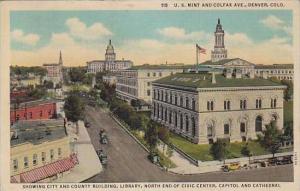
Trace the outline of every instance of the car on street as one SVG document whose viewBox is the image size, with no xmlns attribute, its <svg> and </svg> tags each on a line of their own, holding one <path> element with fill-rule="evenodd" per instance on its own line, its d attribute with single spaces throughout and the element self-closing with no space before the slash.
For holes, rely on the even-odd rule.
<svg viewBox="0 0 300 191">
<path fill-rule="evenodd" d="M 222 166 L 224 172 L 234 171 L 237 170 L 241 169 L 241 166 L 239 162 L 237 162 L 228 164 Z"/>
<path fill-rule="evenodd" d="M 101 149 L 97 150 L 96 152 L 102 165 L 106 165 L 108 161 L 106 153 Z"/>
</svg>

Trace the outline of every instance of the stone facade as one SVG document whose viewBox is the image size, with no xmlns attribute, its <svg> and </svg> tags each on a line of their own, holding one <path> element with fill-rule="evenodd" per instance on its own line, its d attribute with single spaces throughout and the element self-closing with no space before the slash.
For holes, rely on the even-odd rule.
<svg viewBox="0 0 300 191">
<path fill-rule="evenodd" d="M 106 50 L 105 56 L 105 60 L 96 60 L 87 62 L 87 72 L 90 73 L 94 73 L 106 71 L 117 71 L 126 69 L 130 68 L 133 64 L 133 62 L 129 60 L 123 60 L 125 59 L 120 60 L 116 60 L 116 54 L 115 54 L 113 45 L 111 44 L 111 40 L 110 40 Z"/>
<path fill-rule="evenodd" d="M 294 68 L 293 64 L 275 64 L 273 65 L 256 65 L 255 68 L 255 73 L 256 75 L 261 77 L 268 78 L 274 77 L 280 80 L 293 80 L 294 78 Z"/>
<path fill-rule="evenodd" d="M 283 93 L 285 86 L 278 85 L 270 86 L 266 86 L 262 85 L 258 86 L 245 85 L 244 87 L 224 87 L 221 85 L 218 87 L 209 87 L 197 88 L 166 83 L 158 80 L 153 83 L 152 119 L 161 123 L 176 133 L 179 134 L 195 143 L 201 144 L 205 144 L 213 142 L 220 138 L 229 138 L 231 142 L 252 139 L 256 139 L 258 134 L 264 130 L 266 124 L 269 124 L 272 120 L 276 120 L 277 126 L 280 131 L 283 127 Z M 186 80 L 182 77 L 177 79 L 182 80 Z M 218 81 L 213 85 L 218 86 Z"/>
<path fill-rule="evenodd" d="M 146 66 L 137 66 L 134 68 L 118 72 L 117 75 L 116 91 L 119 98 L 125 100 L 129 102 L 133 99 L 140 99 L 145 101 L 151 104 L 152 98 L 152 82 L 155 80 L 174 74 L 179 72 L 183 72 L 183 67 L 178 67 L 178 68 L 170 66 L 171 67 L 163 67 L 153 65 L 148 67 Z"/>
</svg>

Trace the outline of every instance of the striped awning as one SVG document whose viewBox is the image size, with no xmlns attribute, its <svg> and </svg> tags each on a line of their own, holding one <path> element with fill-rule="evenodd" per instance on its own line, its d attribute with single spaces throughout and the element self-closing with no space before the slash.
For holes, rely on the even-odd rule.
<svg viewBox="0 0 300 191">
<path fill-rule="evenodd" d="M 73 158 L 75 157 L 77 160 L 77 156 L 76 155 L 71 157 L 57 161 L 53 163 L 48 164 L 44 166 L 37 168 L 27 172 L 20 174 L 20 179 L 22 183 L 32 183 L 51 177 L 55 175 L 69 170 L 74 167 L 77 163 L 75 163 Z"/>
</svg>

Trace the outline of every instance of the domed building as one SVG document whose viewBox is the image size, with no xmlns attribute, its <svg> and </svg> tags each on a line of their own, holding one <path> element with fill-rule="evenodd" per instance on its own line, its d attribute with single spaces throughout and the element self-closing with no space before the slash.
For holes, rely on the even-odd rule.
<svg viewBox="0 0 300 191">
<path fill-rule="evenodd" d="M 109 44 L 107 46 L 105 56 L 105 60 L 95 60 L 87 62 L 87 72 L 89 73 L 93 73 L 107 71 L 117 71 L 126 69 L 130 68 L 133 64 L 133 62 L 129 60 L 123 60 L 125 59 L 120 60 L 116 60 L 116 53 L 114 52 L 114 48 L 112 44 L 111 40 L 109 40 Z"/>
</svg>

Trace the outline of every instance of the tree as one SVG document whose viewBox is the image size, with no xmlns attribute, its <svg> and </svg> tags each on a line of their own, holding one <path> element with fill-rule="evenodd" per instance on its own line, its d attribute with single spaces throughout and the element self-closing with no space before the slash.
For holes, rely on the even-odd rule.
<svg viewBox="0 0 300 191">
<path fill-rule="evenodd" d="M 75 68 L 71 68 L 69 72 L 70 78 L 71 81 L 75 83 L 80 82 L 82 82 L 85 77 L 85 70 L 79 67 L 73 67 Z"/>
<path fill-rule="evenodd" d="M 266 125 L 266 130 L 263 131 L 263 136 L 261 142 L 261 144 L 273 154 L 273 157 L 278 150 L 280 146 L 280 139 L 281 133 L 277 128 L 275 120 L 274 122 L 273 120 L 270 124 Z"/>
<path fill-rule="evenodd" d="M 287 100 L 291 99 L 293 96 L 293 88 L 294 90 L 293 86 L 293 82 L 290 80 L 282 80 L 281 82 L 282 84 L 287 86 L 287 87 L 284 92 L 284 99 Z"/>
<path fill-rule="evenodd" d="M 215 143 L 213 143 L 210 149 L 211 154 L 213 155 L 214 159 L 219 160 L 223 160 L 225 161 L 227 153 L 228 153 L 227 149 L 228 143 L 228 139 L 220 139 L 222 138 L 218 139 L 217 140 Z"/>
<path fill-rule="evenodd" d="M 248 141 L 245 146 L 243 146 L 241 150 L 241 154 L 243 154 L 245 156 L 249 157 L 249 165 L 250 163 L 250 158 L 252 155 L 252 154 L 248 146 Z"/>
<path fill-rule="evenodd" d="M 165 148 L 165 144 L 168 144 L 169 142 L 170 135 L 169 130 L 165 127 L 159 127 L 158 132 L 158 136 L 160 140 L 164 143 L 163 148 L 163 152 Z"/>
<path fill-rule="evenodd" d="M 145 139 L 148 144 L 150 148 L 150 152 L 153 152 L 155 149 L 157 145 L 158 141 L 158 129 L 157 125 L 158 126 L 155 122 L 151 121 L 149 124 L 149 125 L 146 130 L 145 135 Z"/>
<path fill-rule="evenodd" d="M 45 80 L 44 83 L 44 87 L 48 89 L 53 89 L 54 87 L 54 83 L 51 81 L 49 81 Z"/>
<path fill-rule="evenodd" d="M 79 97 L 80 96 L 75 96 L 77 95 L 72 93 L 65 99 L 64 109 L 67 119 L 73 122 L 78 122 L 76 121 L 81 120 L 83 119 L 84 111 L 84 105 L 82 101 Z"/>
<path fill-rule="evenodd" d="M 288 121 L 290 122 L 286 122 L 284 125 L 284 134 L 285 136 L 289 136 L 289 137 L 293 138 L 293 121 Z"/>
</svg>

